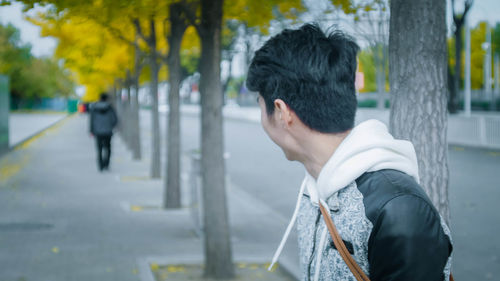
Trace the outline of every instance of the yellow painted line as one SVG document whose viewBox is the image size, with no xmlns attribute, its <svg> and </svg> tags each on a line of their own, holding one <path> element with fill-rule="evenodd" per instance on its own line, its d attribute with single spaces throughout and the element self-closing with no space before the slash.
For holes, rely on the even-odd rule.
<svg viewBox="0 0 500 281">
<path fill-rule="evenodd" d="M 52 250 L 53 253 L 58 254 L 60 250 L 59 249 L 58 247 L 53 247 Z"/>
<path fill-rule="evenodd" d="M 251 264 L 249 267 L 250 269 L 255 270 L 259 268 L 260 267 L 256 264 Z"/>
<path fill-rule="evenodd" d="M 151 270 L 154 271 L 158 271 L 159 267 L 160 266 L 156 263 L 151 263 L 150 266 Z"/>
<path fill-rule="evenodd" d="M 167 272 L 173 273 L 180 272 L 185 272 L 185 270 L 186 270 L 184 266 L 174 266 L 172 265 L 167 267 Z"/>
<path fill-rule="evenodd" d="M 26 140 L 21 144 L 17 146 L 14 150 L 20 150 L 25 149 L 31 145 L 37 140 L 43 136 L 47 133 L 50 133 L 55 132 L 65 123 L 70 119 L 74 117 L 77 114 L 72 114 L 58 121 L 54 124 L 43 130 L 42 131 Z"/>
<path fill-rule="evenodd" d="M 463 147 L 453 146 L 453 149 L 456 151 L 465 151 L 465 148 Z"/>
<path fill-rule="evenodd" d="M 496 157 L 500 156 L 500 152 L 496 152 L 492 151 L 493 152 L 488 152 L 488 155 L 495 157 Z"/>
<path fill-rule="evenodd" d="M 7 154 L 7 157 L 1 161 L 0 166 L 0 181 L 5 182 L 10 178 L 14 176 L 20 172 L 24 166 L 28 163 L 29 159 L 29 156 L 27 155 L 22 156 L 20 160 L 11 160 Z"/>
<path fill-rule="evenodd" d="M 275 270 L 279 267 L 279 263 L 278 262 L 274 264 L 270 271 L 271 272 L 275 272 Z M 270 265 L 269 263 L 269 265 L 268 268 Z"/>
<path fill-rule="evenodd" d="M 143 209 L 143 207 L 135 205 L 132 205 L 131 207 L 131 211 L 136 211 L 134 212 L 142 211 Z"/>
</svg>

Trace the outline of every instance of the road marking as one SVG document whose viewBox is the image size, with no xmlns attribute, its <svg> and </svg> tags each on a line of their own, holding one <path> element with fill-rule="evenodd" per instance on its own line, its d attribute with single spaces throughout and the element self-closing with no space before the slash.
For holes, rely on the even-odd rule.
<svg viewBox="0 0 500 281">
<path fill-rule="evenodd" d="M 29 155 L 24 155 L 20 156 L 20 159 L 15 159 L 15 160 L 10 158 L 10 154 L 7 157 L 0 162 L 0 181 L 5 182 L 17 174 L 25 167 L 29 160 Z"/>
</svg>

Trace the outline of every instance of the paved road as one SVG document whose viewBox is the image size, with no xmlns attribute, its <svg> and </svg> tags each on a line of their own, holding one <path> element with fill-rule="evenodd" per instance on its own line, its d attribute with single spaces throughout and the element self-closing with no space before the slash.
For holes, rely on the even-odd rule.
<svg viewBox="0 0 500 281">
<path fill-rule="evenodd" d="M 500 280 L 500 217 L 498 201 L 500 197 L 499 173 L 500 169 L 500 151 L 467 148 L 451 146 L 449 150 L 450 178 L 450 191 L 452 226 L 455 247 L 454 266 L 453 270 L 457 280 Z M 266 203 L 278 213 L 287 219 L 291 217 L 300 183 L 305 173 L 299 164 L 287 161 L 280 150 L 267 137 L 259 124 L 247 121 L 225 120 L 225 146 L 231 157 L 228 163 L 228 171 L 232 182 Z M 183 150 L 197 149 L 199 141 L 199 118 L 185 115 L 182 119 L 182 136 Z"/>
</svg>

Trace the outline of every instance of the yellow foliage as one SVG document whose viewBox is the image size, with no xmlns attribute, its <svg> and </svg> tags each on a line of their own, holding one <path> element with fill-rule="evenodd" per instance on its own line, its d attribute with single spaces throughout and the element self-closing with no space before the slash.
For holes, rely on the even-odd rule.
<svg viewBox="0 0 500 281">
<path fill-rule="evenodd" d="M 483 73 L 483 67 L 484 61 L 485 51 L 482 46 L 486 39 L 486 22 L 479 22 L 478 25 L 470 30 L 471 48 L 471 89 L 482 89 L 484 80 Z M 452 72 L 454 73 L 455 61 L 455 45 L 454 38 L 450 38 L 448 41 L 448 48 L 449 64 Z M 460 74 L 461 80 L 463 80 L 465 71 L 465 36 L 463 36 L 463 46 L 461 54 L 461 70 Z M 461 84 L 461 89 L 464 84 Z"/>
<path fill-rule="evenodd" d="M 132 67 L 133 61 L 133 55 L 130 45 L 118 40 L 98 24 L 88 18 L 76 16 L 67 16 L 56 17 L 51 14 L 38 14 L 37 18 L 31 19 L 31 21 L 42 28 L 42 36 L 51 36 L 58 39 L 58 44 L 55 53 L 56 57 L 63 59 L 64 65 L 75 73 L 78 81 L 82 85 L 86 86 L 86 93 L 82 99 L 87 102 L 94 101 L 98 99 L 100 93 L 107 90 L 113 85 L 115 78 L 124 78 L 126 69 Z M 122 24 L 122 28 L 127 27 Z"/>
<path fill-rule="evenodd" d="M 275 18 L 273 14 L 273 7 L 277 7 L 278 11 L 286 17 L 288 18 L 295 19 L 296 15 L 293 11 L 302 11 L 304 8 L 300 0 L 289 0 L 285 1 L 273 0 L 236 0 L 232 1 L 224 1 L 224 18 L 227 20 L 232 18 L 245 23 L 250 27 L 257 27 L 264 34 L 268 34 L 268 28 L 271 20 Z"/>
</svg>

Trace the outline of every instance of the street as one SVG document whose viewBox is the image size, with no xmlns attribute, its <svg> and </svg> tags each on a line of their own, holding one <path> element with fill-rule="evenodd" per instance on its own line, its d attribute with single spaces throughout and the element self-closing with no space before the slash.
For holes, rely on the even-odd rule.
<svg viewBox="0 0 500 281">
<path fill-rule="evenodd" d="M 189 209 L 166 211 L 159 210 L 163 187 L 162 181 L 147 179 L 150 154 L 149 111 L 142 111 L 141 115 L 143 160 L 134 162 L 118 134 L 114 137 L 111 172 L 97 173 L 93 140 L 87 133 L 87 116 L 74 115 L 61 122 L 21 148 L 12 151 L 0 159 L 0 281 L 143 280 L 144 267 L 139 266 L 144 257 L 169 257 L 172 262 L 181 262 L 192 256 L 201 261 L 203 244 L 194 232 Z M 258 123 L 231 119 L 225 119 L 225 145 L 230 155 L 226 166 L 229 176 L 228 197 L 233 247 L 237 261 L 250 255 L 269 262 L 291 217 L 303 171 L 300 164 L 288 162 L 279 148 L 270 141 Z M 454 247 L 454 259 L 453 270 L 456 280 L 500 280 L 500 249 L 498 200 L 500 193 L 497 175 L 500 170 L 500 151 L 451 146 L 449 150 L 450 172 L 450 198 Z M 186 114 L 181 117 L 183 162 L 182 173 L 185 182 L 189 171 L 187 152 L 199 146 L 199 118 L 192 114 Z M 296 236 L 292 234 L 281 259 L 293 267 L 297 261 Z M 161 129 L 165 132 L 166 114 L 161 114 Z M 166 146 L 163 136 L 162 149 Z"/>
</svg>

